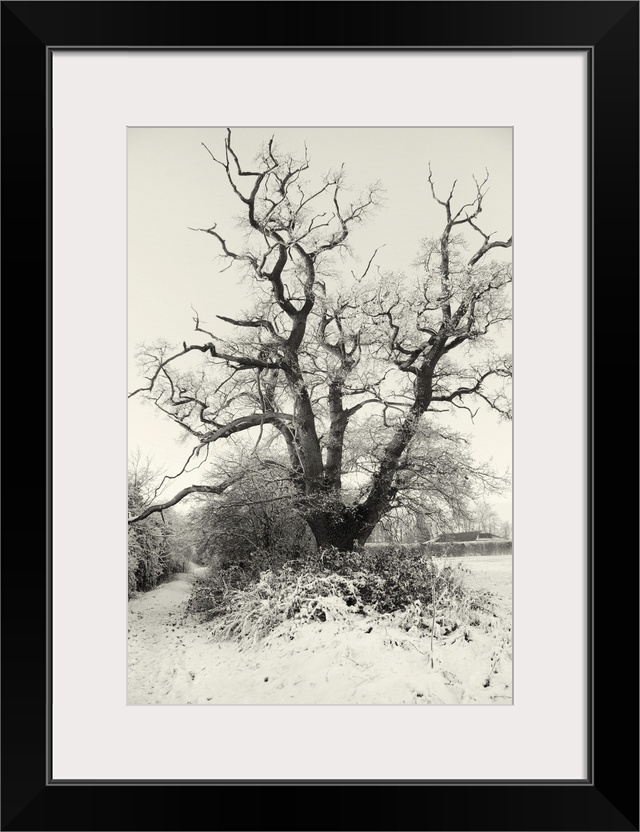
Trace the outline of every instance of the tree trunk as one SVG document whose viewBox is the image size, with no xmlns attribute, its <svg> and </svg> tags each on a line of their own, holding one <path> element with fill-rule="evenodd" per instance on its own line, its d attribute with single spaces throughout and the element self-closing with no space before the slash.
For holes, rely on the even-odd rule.
<svg viewBox="0 0 640 832">
<path fill-rule="evenodd" d="M 334 510 L 310 513 L 305 516 L 319 549 L 334 547 L 338 550 L 344 552 L 352 551 L 356 548 L 363 546 L 372 533 L 375 523 L 372 524 L 365 514 L 363 506 L 338 506 Z"/>
</svg>

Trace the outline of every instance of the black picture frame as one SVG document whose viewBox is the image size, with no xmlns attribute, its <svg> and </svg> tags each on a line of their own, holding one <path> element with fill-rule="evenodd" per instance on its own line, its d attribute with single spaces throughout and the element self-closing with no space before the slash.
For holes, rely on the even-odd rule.
<svg viewBox="0 0 640 832">
<path fill-rule="evenodd" d="M 18 352 L 29 362 L 5 373 L 5 402 L 21 396 L 29 421 L 27 448 L 18 448 L 20 461 L 11 467 L 10 493 L 22 497 L 16 516 L 28 509 L 27 551 L 20 558 L 6 552 L 2 560 L 3 631 L 2 636 L 2 830 L 246 829 L 638 830 L 638 719 L 637 536 L 629 536 L 628 467 L 638 419 L 629 427 L 628 413 L 637 414 L 637 369 L 629 364 L 637 353 L 638 263 L 638 2 L 578 2 L 307 2 L 2 2 L 3 216 L 5 310 L 23 322 L 5 346 L 10 359 Z M 51 389 L 50 62 L 53 49 L 177 49 L 272 48 L 584 50 L 589 54 L 591 87 L 589 321 L 589 592 L 589 769 L 586 781 L 236 781 L 52 782 L 50 768 Z M 46 518 L 36 547 L 33 534 L 35 516 Z M 40 411 L 25 390 L 25 366 Z M 32 329 L 41 330 L 45 343 L 38 343 Z M 556 314 L 581 314 L 572 310 L 556 310 Z"/>
</svg>

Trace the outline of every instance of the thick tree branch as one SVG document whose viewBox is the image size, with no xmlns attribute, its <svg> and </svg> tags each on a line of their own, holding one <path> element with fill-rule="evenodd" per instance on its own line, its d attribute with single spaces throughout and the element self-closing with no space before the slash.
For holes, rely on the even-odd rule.
<svg viewBox="0 0 640 832">
<path fill-rule="evenodd" d="M 483 232 L 472 220 L 471 218 L 466 218 L 466 222 L 484 238 L 483 244 L 474 255 L 470 258 L 468 265 L 471 268 L 490 250 L 497 247 L 508 248 L 512 246 L 512 236 L 506 241 L 498 241 L 490 242 L 490 238 L 492 234 L 488 235 Z"/>
<path fill-rule="evenodd" d="M 167 509 L 176 505 L 180 502 L 187 496 L 194 493 L 205 494 L 221 494 L 232 485 L 240 480 L 247 472 L 241 472 L 225 480 L 217 485 L 193 485 L 183 489 L 171 499 L 163 503 L 150 506 L 136 516 L 128 519 L 129 524 L 138 522 L 148 517 L 153 513 L 162 512 Z"/>
<path fill-rule="evenodd" d="M 218 319 L 239 327 L 248 327 L 257 328 L 261 327 L 266 329 L 277 339 L 282 341 L 282 340 L 276 331 L 272 322 L 264 318 L 247 321 L 238 320 L 227 317 L 226 316 L 216 315 Z"/>
<path fill-rule="evenodd" d="M 278 423 L 293 420 L 293 415 L 288 413 L 260 412 L 239 417 L 233 420 L 228 424 L 201 437 L 201 447 L 221 439 L 227 438 L 233 434 L 266 424 Z"/>
</svg>

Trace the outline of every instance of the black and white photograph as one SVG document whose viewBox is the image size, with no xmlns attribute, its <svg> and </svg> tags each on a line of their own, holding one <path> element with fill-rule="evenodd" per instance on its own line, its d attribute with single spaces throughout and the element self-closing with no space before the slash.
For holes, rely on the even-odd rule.
<svg viewBox="0 0 640 832">
<path fill-rule="evenodd" d="M 225 127 L 131 127 L 127 128 L 128 248 L 128 594 L 127 701 L 129 705 L 512 705 L 512 178 L 512 127 Z"/>
<path fill-rule="evenodd" d="M 2 44 L 11 82 L 3 87 L 5 269 L 12 313 L 36 318 L 45 349 L 15 362 L 19 394 L 35 369 L 42 374 L 44 500 L 28 459 L 8 469 L 23 479 L 9 493 L 37 497 L 33 519 L 43 521 L 44 556 L 3 558 L 5 749 L 1 827 L 8 830 L 242 828 L 638 830 L 638 766 L 619 753 L 620 737 L 637 736 L 637 559 L 615 557 L 629 548 L 601 499 L 620 478 L 620 454 L 611 451 L 630 411 L 602 391 L 628 389 L 627 332 L 609 297 L 616 276 L 637 293 L 637 194 L 639 0 L 598 3 L 378 3 L 371 8 L 306 4 L 302 16 L 269 6 L 194 4 L 86 3 L 2 2 Z M 613 667 L 623 672 L 618 701 L 608 698 Z M 623 362 L 610 358 L 613 332 Z"/>
</svg>

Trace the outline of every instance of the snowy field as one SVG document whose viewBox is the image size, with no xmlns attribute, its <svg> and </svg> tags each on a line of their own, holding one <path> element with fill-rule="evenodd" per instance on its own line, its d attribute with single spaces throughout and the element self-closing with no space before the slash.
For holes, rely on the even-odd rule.
<svg viewBox="0 0 640 832">
<path fill-rule="evenodd" d="M 210 623 L 199 623 L 184 614 L 194 581 L 206 570 L 198 568 L 129 601 L 128 704 L 512 704 L 511 610 L 512 606 L 512 555 L 445 559 L 448 564 L 460 563 L 468 572 L 465 579 L 471 588 L 492 593 L 495 614 L 478 626 L 457 630 L 445 638 L 435 640 L 432 654 L 429 639 L 403 629 L 384 618 L 353 615 L 351 619 L 309 623 L 287 621 L 254 647 L 214 639 Z"/>
</svg>

